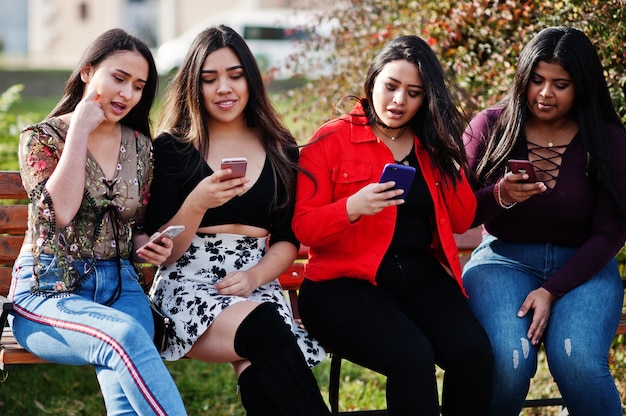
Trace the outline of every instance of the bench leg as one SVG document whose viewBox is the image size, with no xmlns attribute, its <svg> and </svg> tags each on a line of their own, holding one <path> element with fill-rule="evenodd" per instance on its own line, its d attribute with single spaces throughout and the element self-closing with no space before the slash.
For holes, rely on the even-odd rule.
<svg viewBox="0 0 626 416">
<path fill-rule="evenodd" d="M 545 398 L 541 399 L 527 399 L 525 402 L 523 407 L 526 408 L 538 407 L 559 406 L 564 407 L 564 402 L 562 398 Z"/>
<path fill-rule="evenodd" d="M 340 373 L 341 371 L 342 358 L 336 354 L 331 354 L 331 364 L 329 377 L 329 401 L 332 415 L 335 416 L 339 414 L 338 402 L 339 396 Z"/>
</svg>

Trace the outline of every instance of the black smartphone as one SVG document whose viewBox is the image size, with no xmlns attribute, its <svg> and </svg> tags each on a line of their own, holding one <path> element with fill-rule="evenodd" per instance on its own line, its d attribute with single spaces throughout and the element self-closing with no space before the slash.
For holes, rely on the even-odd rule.
<svg viewBox="0 0 626 416">
<path fill-rule="evenodd" d="M 509 170 L 515 173 L 525 173 L 530 177 L 524 183 L 532 183 L 537 182 L 537 180 L 533 165 L 529 160 L 522 160 L 510 159 L 508 163 Z"/>
<path fill-rule="evenodd" d="M 246 173 L 247 165 L 247 158 L 243 157 L 238 157 L 236 158 L 226 158 L 222 159 L 221 164 L 221 169 L 225 169 L 230 168 L 232 171 L 232 173 L 222 178 L 222 181 L 235 178 L 244 177 Z"/>
<path fill-rule="evenodd" d="M 397 184 L 391 189 L 402 189 L 403 193 L 391 199 L 406 199 L 407 194 L 416 172 L 415 167 L 398 164 L 393 164 L 389 163 L 384 166 L 382 174 L 378 183 L 383 183 L 393 181 Z"/>
</svg>

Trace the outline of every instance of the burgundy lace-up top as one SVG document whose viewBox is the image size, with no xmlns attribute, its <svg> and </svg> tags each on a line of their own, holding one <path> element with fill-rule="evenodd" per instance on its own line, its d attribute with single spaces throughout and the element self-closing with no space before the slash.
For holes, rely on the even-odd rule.
<svg viewBox="0 0 626 416">
<path fill-rule="evenodd" d="M 535 163 L 535 167 L 544 178 L 549 177 L 545 182 L 549 189 L 546 193 L 534 196 L 508 210 L 501 208 L 493 197 L 494 184 L 481 188 L 474 188 L 479 203 L 474 224 L 484 224 L 486 231 L 502 240 L 521 243 L 548 243 L 579 248 L 577 252 L 543 287 L 559 297 L 589 279 L 617 254 L 626 241 L 626 228 L 620 225 L 617 215 L 606 192 L 594 183 L 588 175 L 588 157 L 579 132 L 567 146 L 551 148 L 555 156 L 545 157 Z M 609 162 L 613 185 L 622 199 L 622 204 L 626 207 L 626 134 L 617 126 L 610 125 L 608 129 L 609 134 L 606 138 L 609 144 L 611 158 Z M 485 137 L 490 125 L 497 117 L 499 109 L 489 109 L 481 113 L 473 119 L 464 136 L 471 169 L 475 170 L 479 157 L 486 146 Z M 531 152 L 536 156 L 537 143 L 522 144 L 512 151 L 510 159 L 528 159 Z"/>
</svg>

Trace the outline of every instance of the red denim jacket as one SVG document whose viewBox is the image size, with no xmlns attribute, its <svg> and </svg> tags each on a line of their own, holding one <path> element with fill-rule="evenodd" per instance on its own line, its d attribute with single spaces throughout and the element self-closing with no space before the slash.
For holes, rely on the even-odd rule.
<svg viewBox="0 0 626 416">
<path fill-rule="evenodd" d="M 353 223 L 349 222 L 346 211 L 346 199 L 369 183 L 377 182 L 385 164 L 394 162 L 392 151 L 373 134 L 364 117 L 347 115 L 324 124 L 301 151 L 300 165 L 314 180 L 301 171 L 298 175 L 295 211 L 293 221 L 294 232 L 303 245 L 309 245 L 309 260 L 305 270 L 305 277 L 314 281 L 320 281 L 343 277 L 363 279 L 375 284 L 375 276 L 380 263 L 393 237 L 397 208 L 390 207 L 373 216 L 363 216 Z M 428 153 L 415 136 L 416 154 L 434 204 L 436 230 L 434 230 L 432 249 L 435 256 L 451 273 L 462 289 L 461 268 L 453 233 L 463 233 L 469 228 L 474 217 L 476 206 L 476 199 L 465 177 L 453 188 L 446 185 L 437 169 L 432 165 Z M 352 113 L 363 114 L 362 106 L 358 103 Z"/>
</svg>

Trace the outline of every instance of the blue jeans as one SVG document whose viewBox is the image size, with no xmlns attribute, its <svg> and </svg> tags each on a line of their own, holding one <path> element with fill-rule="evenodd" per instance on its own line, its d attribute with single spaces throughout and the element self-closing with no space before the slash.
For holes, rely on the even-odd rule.
<svg viewBox="0 0 626 416">
<path fill-rule="evenodd" d="M 153 322 L 148 300 L 139 283 L 137 276 L 130 261 L 122 260 L 122 293 L 119 299 L 110 306 L 101 305 L 115 292 L 118 280 L 117 264 L 115 260 L 99 261 L 96 269 L 84 283 L 81 289 L 69 295 L 53 297 L 30 293 L 33 259 L 31 255 L 21 255 L 14 265 L 12 287 L 9 295 L 14 299 L 15 308 L 11 322 L 16 339 L 25 349 L 50 362 L 73 365 L 94 365 L 102 392 L 108 415 L 185 415 L 186 411 L 179 393 L 152 340 Z M 49 268 L 52 261 L 52 256 L 41 256 L 42 263 Z"/>
<path fill-rule="evenodd" d="M 526 336 L 533 314 L 518 319 L 517 313 L 529 292 L 538 288 L 575 253 L 576 249 L 548 244 L 520 244 L 503 242 L 488 234 L 475 250 L 463 273 L 463 280 L 472 310 L 485 329 L 490 339 L 495 360 L 494 377 L 494 392 L 490 415 L 499 416 L 518 415 L 529 389 L 530 380 L 536 372 L 538 347 L 532 346 Z M 616 263 L 614 259 L 588 281 L 568 293 L 552 305 L 551 314 L 543 339 L 549 367 L 571 416 L 622 416 L 620 398 L 608 366 L 608 354 L 620 317 L 624 293 Z"/>
</svg>

